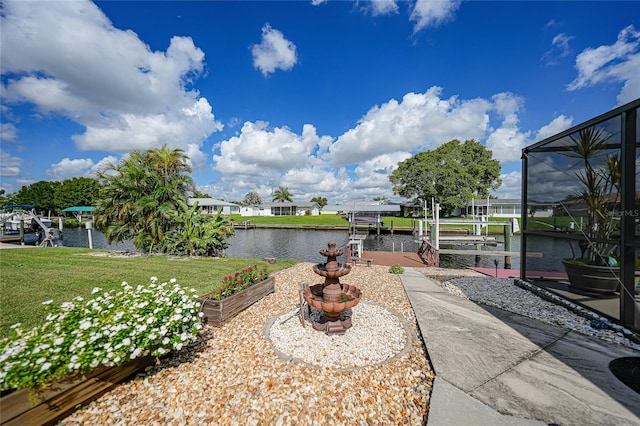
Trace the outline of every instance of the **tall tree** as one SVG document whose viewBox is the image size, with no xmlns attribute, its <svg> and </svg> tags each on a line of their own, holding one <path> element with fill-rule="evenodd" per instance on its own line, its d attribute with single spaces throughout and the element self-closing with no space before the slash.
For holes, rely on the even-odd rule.
<svg viewBox="0 0 640 426">
<path fill-rule="evenodd" d="M 212 196 L 206 193 L 203 193 L 199 192 L 197 189 L 193 191 L 192 197 L 195 198 L 213 198 Z"/>
<path fill-rule="evenodd" d="M 274 192 L 272 201 L 284 202 L 288 201 L 289 202 L 293 202 L 292 195 L 288 189 L 288 188 L 281 186 L 279 186 L 277 190 Z"/>
<path fill-rule="evenodd" d="M 432 197 L 440 204 L 444 214 L 450 213 L 457 207 L 464 208 L 473 197 L 487 198 L 489 189 L 496 189 L 502 184 L 499 177 L 501 168 L 499 162 L 492 158 L 492 152 L 475 140 L 467 140 L 462 144 L 457 140 L 452 140 L 431 151 L 421 152 L 400 163 L 389 178 L 393 186 L 394 193 L 407 198 L 412 198 L 421 205 L 426 201 L 431 201 Z"/>
<path fill-rule="evenodd" d="M 9 200 L 5 195 L 6 191 L 4 189 L 0 189 L 0 208 L 4 207 L 4 206 L 9 204 Z"/>
<path fill-rule="evenodd" d="M 314 197 L 309 201 L 314 202 L 319 205 L 320 210 L 322 210 L 322 208 L 328 204 L 327 198 L 325 197 Z"/>
<path fill-rule="evenodd" d="M 54 203 L 58 211 L 60 211 L 68 207 L 77 206 L 93 206 L 98 196 L 100 184 L 97 179 L 85 177 L 75 177 L 70 179 L 66 179 L 55 189 L 54 198 Z"/>
<path fill-rule="evenodd" d="M 261 205 L 262 201 L 260 195 L 255 191 L 250 191 L 244 196 L 242 204 L 247 206 L 252 205 Z"/>
<path fill-rule="evenodd" d="M 146 251 L 158 249 L 164 236 L 174 225 L 171 212 L 179 209 L 181 202 L 186 203 L 188 192 L 193 190 L 193 182 L 189 174 L 191 170 L 187 163 L 188 157 L 179 149 L 168 150 L 164 145 L 161 149 L 152 149 L 144 151 L 133 151 L 130 156 L 119 163 L 109 167 L 99 175 L 102 183 L 95 223 L 97 228 L 103 230 L 108 241 L 115 242 L 132 239 L 137 248 Z"/>
<path fill-rule="evenodd" d="M 54 196 L 57 187 L 59 187 L 62 183 L 55 181 L 39 181 L 27 186 L 24 186 L 18 191 L 8 197 L 11 204 L 27 204 L 34 205 L 38 211 L 47 212 L 59 212 L 54 201 Z"/>
</svg>

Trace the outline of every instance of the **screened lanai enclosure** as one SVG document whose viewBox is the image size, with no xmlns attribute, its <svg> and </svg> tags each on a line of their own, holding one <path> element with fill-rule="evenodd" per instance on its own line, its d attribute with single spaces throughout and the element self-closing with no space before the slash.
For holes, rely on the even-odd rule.
<svg viewBox="0 0 640 426">
<path fill-rule="evenodd" d="M 521 266 L 520 278 L 597 312 L 614 322 L 635 330 L 640 331 L 640 300 L 638 284 L 640 277 L 640 179 L 637 171 L 640 166 L 640 99 L 636 100 L 528 147 L 523 150 Z"/>
</svg>

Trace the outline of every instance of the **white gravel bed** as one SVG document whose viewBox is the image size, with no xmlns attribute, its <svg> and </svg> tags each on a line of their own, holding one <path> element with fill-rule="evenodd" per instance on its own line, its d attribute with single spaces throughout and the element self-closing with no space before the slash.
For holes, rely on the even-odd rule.
<svg viewBox="0 0 640 426">
<path fill-rule="evenodd" d="M 591 326 L 593 319 L 602 323 L 608 322 L 603 318 L 593 314 L 591 319 L 579 315 L 564 307 L 546 300 L 531 292 L 517 286 L 512 278 L 500 279 L 489 277 L 476 278 L 472 277 L 450 279 L 442 283 L 443 288 L 452 294 L 469 299 L 476 302 L 491 306 L 573 330 L 577 332 L 629 347 L 636 350 L 640 350 L 640 345 L 624 336 L 632 333 L 622 327 L 614 325 L 609 328 L 599 329 Z"/>
<path fill-rule="evenodd" d="M 327 335 L 312 328 L 309 316 L 305 314 L 305 327 L 302 326 L 299 315 L 299 308 L 274 318 L 268 331 L 268 337 L 276 350 L 296 360 L 321 367 L 342 368 L 355 368 L 379 364 L 391 358 L 407 348 L 409 338 L 399 318 L 381 306 L 365 302 L 361 302 L 352 309 L 350 315 L 353 325 L 344 335 Z M 311 319 L 318 315 L 319 311 L 312 309 Z"/>
</svg>

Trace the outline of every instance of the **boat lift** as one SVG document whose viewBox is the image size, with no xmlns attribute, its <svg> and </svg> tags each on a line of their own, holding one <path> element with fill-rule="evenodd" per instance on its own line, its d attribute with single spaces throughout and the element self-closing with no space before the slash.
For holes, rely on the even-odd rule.
<svg viewBox="0 0 640 426">
<path fill-rule="evenodd" d="M 423 221 L 420 221 L 418 233 L 422 243 L 418 251 L 419 256 L 427 253 L 430 259 L 436 258 L 435 263 L 439 264 L 439 254 L 474 255 L 478 260 L 478 256 L 504 256 L 504 269 L 511 269 L 511 256 L 520 256 L 519 252 L 511 251 L 511 236 L 520 230 L 516 219 L 505 222 L 491 222 L 483 220 L 463 220 L 439 219 L 440 204 L 434 204 L 434 216 L 432 220 L 425 220 L 424 222 L 430 226 L 429 237 L 423 237 Z M 440 224 L 474 225 L 474 235 L 448 235 L 444 236 L 440 234 Z M 481 250 L 481 245 L 494 246 L 500 244 L 495 237 L 488 236 L 488 225 L 504 226 L 504 250 Z M 452 249 L 440 249 L 441 242 L 459 245 L 475 245 L 476 250 Z M 542 257 L 542 253 L 527 252 L 527 257 Z M 480 232 L 484 226 L 485 236 Z"/>
<path fill-rule="evenodd" d="M 54 236 L 54 232 L 52 228 L 45 223 L 35 212 L 35 206 L 31 205 L 21 205 L 10 205 L 4 206 L 4 210 L 15 210 L 2 214 L 0 221 L 0 241 L 7 242 L 19 242 L 23 244 L 29 240 L 25 238 L 25 223 L 29 223 L 32 229 L 36 224 L 43 232 L 42 237 L 31 241 L 31 243 L 39 243 L 40 246 L 52 245 L 52 240 Z"/>
</svg>

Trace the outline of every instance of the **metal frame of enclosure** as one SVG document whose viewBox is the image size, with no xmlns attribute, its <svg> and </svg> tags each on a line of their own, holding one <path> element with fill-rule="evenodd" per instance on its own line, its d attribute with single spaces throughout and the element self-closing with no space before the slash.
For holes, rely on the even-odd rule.
<svg viewBox="0 0 640 426">
<path fill-rule="evenodd" d="M 590 308 L 630 329 L 640 330 L 640 300 L 636 295 L 635 263 L 640 254 L 640 209 L 638 201 L 640 193 L 640 178 L 638 174 L 640 163 L 640 98 L 523 149 L 522 162 L 522 214 L 521 261 L 520 278 L 540 287 L 550 289 L 565 297 L 574 291 L 567 281 L 562 258 L 579 257 L 587 239 L 583 228 L 589 217 L 578 201 L 582 181 L 580 175 L 584 176 L 584 162 L 568 154 L 572 142 L 583 129 L 601 129 L 610 137 L 593 158 L 606 162 L 608 157 L 617 155 L 621 165 L 621 181 L 619 189 L 607 195 L 616 203 L 606 206 L 615 230 L 607 240 L 598 242 L 612 245 L 617 254 L 611 256 L 620 263 L 618 291 L 606 297 L 599 295 L 592 297 L 596 301 Z M 591 295 L 576 293 L 575 297 L 568 298 L 579 304 Z M 618 298 L 617 315 L 611 315 L 611 306 L 615 307 Z M 604 308 L 608 304 L 609 312 Z"/>
</svg>

